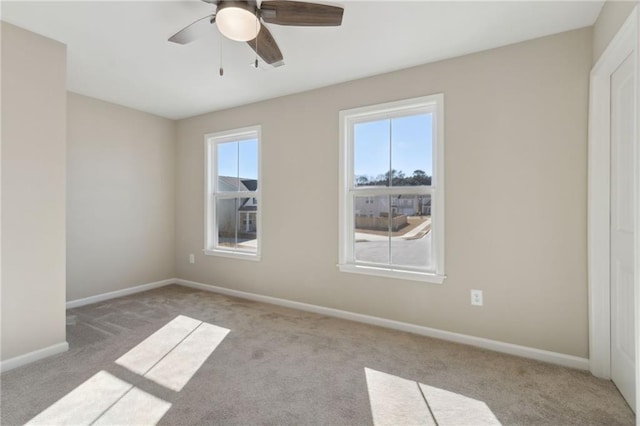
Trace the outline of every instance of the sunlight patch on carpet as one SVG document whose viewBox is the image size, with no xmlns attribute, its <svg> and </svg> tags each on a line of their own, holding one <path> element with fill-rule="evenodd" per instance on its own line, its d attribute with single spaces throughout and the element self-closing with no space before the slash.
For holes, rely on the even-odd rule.
<svg viewBox="0 0 640 426">
<path fill-rule="evenodd" d="M 143 341 L 118 359 L 116 363 L 142 376 L 176 392 L 182 389 L 231 330 L 180 315 Z"/>
<path fill-rule="evenodd" d="M 105 371 L 100 371 L 32 419 L 28 425 L 152 425 L 158 423 L 170 408 L 172 404 L 144 391 L 125 381 Z M 171 321 L 116 360 L 115 363 L 147 379 L 176 392 L 180 392 L 191 379 L 231 330 L 226 329 L 185 316 L 179 315 Z"/>
<path fill-rule="evenodd" d="M 484 402 L 449 391 L 419 383 L 419 385 L 439 425 L 452 425 L 471 424 L 479 426 L 490 425 L 500 425 L 500 423 L 488 406 Z"/>
<path fill-rule="evenodd" d="M 181 390 L 226 336 L 230 330 L 206 323 L 203 323 L 197 328 L 150 370 L 144 377 L 172 390 L 177 391 Z"/>
<path fill-rule="evenodd" d="M 98 425 L 102 426 L 125 425 L 155 425 L 161 419 L 171 406 L 171 404 L 137 388 L 134 387 L 110 408 L 110 409 L 94 422 L 92 426 Z"/>
<path fill-rule="evenodd" d="M 104 371 L 100 371 L 28 422 L 27 425 L 89 425 L 94 423 L 101 424 L 135 424 L 156 424 L 171 406 L 171 404 L 153 396 L 114 376 Z"/>
<path fill-rule="evenodd" d="M 374 423 L 375 426 L 398 425 L 435 426 L 435 422 L 420 392 L 416 382 L 371 369 L 365 367 L 365 372 Z"/>
<path fill-rule="evenodd" d="M 401 424 L 450 426 L 459 425 L 490 426 L 497 426 L 502 425 L 484 402 L 463 395 L 427 385 L 393 375 L 371 369 L 365 367 L 365 373 L 373 420 L 375 426 L 397 425 Z"/>
<path fill-rule="evenodd" d="M 148 337 L 128 352 L 116 360 L 116 364 L 120 365 L 140 375 L 144 375 L 203 322 L 186 316 L 179 315 L 157 331 Z"/>
</svg>

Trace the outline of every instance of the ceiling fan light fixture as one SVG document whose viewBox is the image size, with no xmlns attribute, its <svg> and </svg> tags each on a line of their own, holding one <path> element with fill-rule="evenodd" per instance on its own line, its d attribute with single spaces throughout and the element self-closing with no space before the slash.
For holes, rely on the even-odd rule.
<svg viewBox="0 0 640 426">
<path fill-rule="evenodd" d="M 216 16 L 216 23 L 220 32 L 226 37 L 233 40 L 244 42 L 255 39 L 260 29 L 260 24 L 257 17 L 255 8 L 253 8 L 246 3 L 238 1 L 225 1 L 220 4 Z"/>
</svg>

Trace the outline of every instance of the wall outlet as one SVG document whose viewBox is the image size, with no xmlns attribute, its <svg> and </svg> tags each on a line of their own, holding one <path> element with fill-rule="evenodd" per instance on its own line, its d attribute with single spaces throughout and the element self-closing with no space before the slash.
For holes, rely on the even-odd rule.
<svg viewBox="0 0 640 426">
<path fill-rule="evenodd" d="M 194 264 L 195 262 L 195 255 L 193 254 L 189 254 L 189 262 L 190 264 Z"/>
<path fill-rule="evenodd" d="M 482 290 L 476 290 L 472 289 L 471 292 L 471 305 L 478 306 L 483 306 L 483 294 Z"/>
</svg>

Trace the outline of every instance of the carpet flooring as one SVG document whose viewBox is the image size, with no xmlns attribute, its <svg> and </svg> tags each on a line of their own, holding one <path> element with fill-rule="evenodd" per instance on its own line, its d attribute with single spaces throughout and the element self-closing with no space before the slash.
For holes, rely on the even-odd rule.
<svg viewBox="0 0 640 426">
<path fill-rule="evenodd" d="M 310 313 L 171 285 L 147 292 L 69 310 L 67 314 L 69 351 L 2 374 L 0 378 L 1 403 L 0 424 L 17 425 L 27 423 L 67 395 L 67 400 L 92 393 L 83 391 L 95 381 L 108 380 L 135 389 L 126 400 L 137 400 L 144 407 L 133 410 L 121 401 L 109 413 L 117 415 L 131 410 L 130 423 L 155 412 L 164 425 L 366 425 L 399 422 L 415 423 L 410 412 L 407 417 L 387 417 L 390 407 L 413 407 L 433 416 L 423 424 L 447 424 L 474 425 L 485 418 L 507 425 L 634 425 L 634 415 L 610 381 L 598 379 L 585 372 L 467 346 Z M 156 347 L 152 336 L 179 316 L 195 319 L 195 323 L 228 330 L 219 335 L 215 344 L 202 355 L 202 346 L 188 341 L 196 337 L 174 337 L 179 344 L 165 359 L 167 364 L 180 353 L 201 350 L 196 367 L 173 364 L 184 377 L 186 367 L 189 376 L 172 388 L 135 372 L 119 359 L 133 358 L 140 364 L 139 348 Z M 466 402 L 486 410 L 477 418 L 465 407 Z M 99 424 L 118 417 L 104 417 Z"/>
</svg>

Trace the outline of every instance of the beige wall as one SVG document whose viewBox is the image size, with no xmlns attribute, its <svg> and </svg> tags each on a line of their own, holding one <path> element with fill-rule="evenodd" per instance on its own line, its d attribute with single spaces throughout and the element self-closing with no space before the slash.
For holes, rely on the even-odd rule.
<svg viewBox="0 0 640 426">
<path fill-rule="evenodd" d="M 586 222 L 586 133 L 588 74 L 592 57 L 591 29 L 580 30 L 432 64 L 184 120 L 175 122 L 65 91 L 65 46 L 3 23 L 2 39 L 2 360 L 64 341 L 65 259 L 65 151 L 67 155 L 67 301 L 177 276 L 187 279 L 580 356 L 587 356 Z M 341 273 L 337 269 L 338 112 L 343 109 L 441 92 L 446 94 L 446 235 L 448 279 L 443 286 Z M 211 132 L 261 123 L 263 139 L 263 258 L 261 263 L 203 256 L 203 134 Z M 471 287 L 485 290 L 485 307 L 473 309 L 468 302 Z M 196 265 L 188 264 L 188 253 L 196 253 Z M 290 209 L 292 197 L 295 201 L 301 215 Z"/>
<path fill-rule="evenodd" d="M 633 9 L 639 2 L 636 0 L 627 0 L 621 1 L 611 0 L 607 0 L 604 5 L 594 25 L 593 50 L 593 63 L 595 64 L 602 54 L 609 43 L 620 28 Z"/>
<path fill-rule="evenodd" d="M 179 278 L 345 310 L 584 357 L 588 356 L 587 329 L 586 232 L 586 166 L 588 78 L 592 56 L 592 30 L 588 28 L 454 59 L 183 120 L 178 123 L 176 223 L 177 236 L 176 265 Z M 446 124 L 446 272 L 449 278 L 441 285 L 342 273 L 336 269 L 338 246 L 338 112 L 344 109 L 440 92 L 445 94 Z M 203 171 L 204 133 L 262 124 L 263 256 L 260 262 L 203 256 Z M 469 289 L 484 289 L 485 307 L 470 307 Z M 188 253 L 196 253 L 196 265 L 188 264 Z"/>
<path fill-rule="evenodd" d="M 2 78 L 2 161 L 2 240 L 2 288 L 1 326 L 2 342 L 1 360 L 5 360 L 34 351 L 65 342 L 65 178 L 66 112 L 66 47 L 59 43 L 2 22 Z"/>
<path fill-rule="evenodd" d="M 175 277 L 174 262 L 175 222 L 175 122 L 170 120 L 73 93 L 68 94 L 68 108 L 67 237 L 67 300 L 73 300 Z"/>
</svg>

